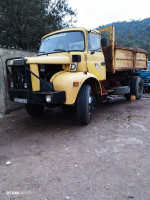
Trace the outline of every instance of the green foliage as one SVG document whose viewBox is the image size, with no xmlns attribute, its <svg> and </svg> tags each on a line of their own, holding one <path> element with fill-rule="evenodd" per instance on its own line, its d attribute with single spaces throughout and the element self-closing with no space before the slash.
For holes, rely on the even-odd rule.
<svg viewBox="0 0 150 200">
<path fill-rule="evenodd" d="M 2 46 L 18 48 L 25 49 L 33 49 L 37 48 L 39 42 L 42 36 L 52 31 L 64 28 L 72 25 L 75 21 L 76 15 L 76 11 L 72 10 L 69 6 L 67 0 L 1 0 L 0 3 L 0 45 Z"/>
<path fill-rule="evenodd" d="M 114 40 L 119 44 L 117 45 L 129 47 L 132 46 L 137 46 L 140 48 L 146 49 L 148 52 L 150 57 L 150 18 L 147 18 L 143 20 L 136 20 L 138 21 L 133 20 L 129 22 L 124 21 L 122 22 L 116 22 L 102 26 L 98 27 L 98 29 L 109 26 L 112 26 L 112 24 L 115 28 L 115 35 L 116 39 Z"/>
</svg>

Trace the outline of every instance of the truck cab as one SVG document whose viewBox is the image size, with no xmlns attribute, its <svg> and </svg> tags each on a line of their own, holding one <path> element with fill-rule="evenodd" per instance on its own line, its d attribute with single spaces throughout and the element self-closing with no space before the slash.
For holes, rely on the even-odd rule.
<svg viewBox="0 0 150 200">
<path fill-rule="evenodd" d="M 11 58 L 6 60 L 9 94 L 10 101 L 21 103 L 25 103 L 26 111 L 32 116 L 37 116 L 41 114 L 44 107 L 48 106 L 69 105 L 74 106 L 77 102 L 77 98 L 83 85 L 89 85 L 93 95 L 101 95 L 102 93 L 100 82 L 106 79 L 106 70 L 105 61 L 101 46 L 101 37 L 99 32 L 87 30 L 83 28 L 73 28 L 71 29 L 65 29 L 48 34 L 42 38 L 39 51 L 36 57 L 29 57 Z M 91 115 L 89 112 L 89 115 L 86 124 L 91 119 Z M 89 97 L 90 100 L 92 105 L 92 97 Z M 88 109 L 92 111 L 92 108 Z"/>
</svg>

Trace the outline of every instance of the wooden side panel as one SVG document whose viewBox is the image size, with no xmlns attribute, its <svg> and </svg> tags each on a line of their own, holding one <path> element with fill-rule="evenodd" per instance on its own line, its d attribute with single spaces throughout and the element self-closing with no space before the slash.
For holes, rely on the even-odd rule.
<svg viewBox="0 0 150 200">
<path fill-rule="evenodd" d="M 123 49 L 119 48 L 120 49 L 116 49 L 115 52 L 115 71 L 122 71 L 133 70 L 134 68 L 134 55 L 133 51 L 127 49 Z"/>
<path fill-rule="evenodd" d="M 134 48 L 117 47 L 113 50 L 115 51 L 114 58 L 114 65 L 115 71 L 125 71 L 141 69 L 147 69 L 147 54 L 145 50 L 140 49 L 136 47 Z"/>
<path fill-rule="evenodd" d="M 144 70 L 147 65 L 147 55 L 143 53 L 137 53 L 136 56 L 136 67 L 137 69 L 141 69 L 142 67 Z"/>
</svg>

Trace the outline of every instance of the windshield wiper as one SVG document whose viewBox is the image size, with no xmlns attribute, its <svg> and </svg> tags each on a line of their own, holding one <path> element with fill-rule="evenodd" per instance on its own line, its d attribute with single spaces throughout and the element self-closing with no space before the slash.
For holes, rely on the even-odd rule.
<svg viewBox="0 0 150 200">
<path fill-rule="evenodd" d="M 51 53 L 46 52 L 42 51 L 44 52 L 38 52 L 38 56 L 43 55 L 45 55 L 56 52 L 69 52 L 64 49 L 54 49 L 54 52 L 49 52 Z"/>
<path fill-rule="evenodd" d="M 54 51 L 59 52 L 68 52 L 64 49 L 54 49 Z"/>
<path fill-rule="evenodd" d="M 91 50 L 91 54 L 92 54 L 96 53 L 94 52 L 100 50 L 99 53 L 101 51 L 101 47 L 100 47 L 97 49 Z"/>
<path fill-rule="evenodd" d="M 43 55 L 47 53 L 44 52 L 38 52 L 38 55 Z"/>
</svg>

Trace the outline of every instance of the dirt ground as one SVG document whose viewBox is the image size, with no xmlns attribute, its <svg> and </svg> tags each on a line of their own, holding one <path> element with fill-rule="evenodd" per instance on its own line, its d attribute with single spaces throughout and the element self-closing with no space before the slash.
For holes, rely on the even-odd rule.
<svg viewBox="0 0 150 200">
<path fill-rule="evenodd" d="M 77 123 L 75 112 L 71 110 L 57 109 L 50 109 L 45 111 L 41 118 L 37 119 L 33 119 L 28 115 L 24 109 L 18 110 L 8 115 L 4 116 L 0 115 L 0 200 L 81 200 L 150 200 L 150 94 L 146 94 L 141 100 L 129 102 L 124 99 L 102 105 L 98 105 L 95 109 L 92 121 L 88 126 L 82 126 Z"/>
</svg>

